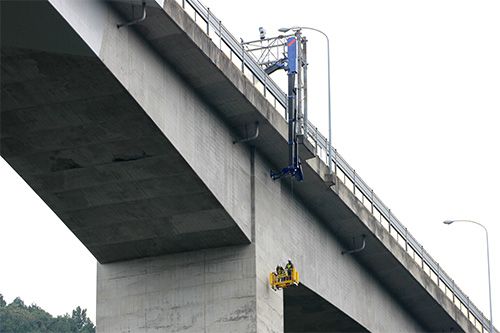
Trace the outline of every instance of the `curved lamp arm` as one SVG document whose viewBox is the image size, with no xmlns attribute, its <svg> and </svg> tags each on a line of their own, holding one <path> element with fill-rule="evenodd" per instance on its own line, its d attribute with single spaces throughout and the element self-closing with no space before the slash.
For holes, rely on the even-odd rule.
<svg viewBox="0 0 500 333">
<path fill-rule="evenodd" d="M 485 231 L 486 237 L 487 259 L 488 275 L 489 295 L 490 317 L 490 324 L 489 331 L 490 333 L 494 332 L 493 321 L 492 316 L 493 318 L 492 307 L 491 285 L 490 270 L 489 248 L 489 242 L 488 231 L 486 227 L 482 224 L 478 222 L 470 220 L 465 220 L 462 219 L 458 220 L 449 220 L 443 221 L 444 224 L 451 225 L 451 224 L 456 222 L 463 223 L 471 223 L 480 226 Z"/>
</svg>

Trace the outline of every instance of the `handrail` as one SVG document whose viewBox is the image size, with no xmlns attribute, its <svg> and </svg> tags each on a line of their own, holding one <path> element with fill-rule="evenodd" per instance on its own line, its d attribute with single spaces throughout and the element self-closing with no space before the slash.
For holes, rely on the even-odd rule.
<svg viewBox="0 0 500 333">
<path fill-rule="evenodd" d="M 213 29 L 232 51 L 242 61 L 244 65 L 247 65 L 252 72 L 270 91 L 282 106 L 286 107 L 287 101 L 286 95 L 272 79 L 265 73 L 254 59 L 254 58 L 245 52 L 241 44 L 229 31 L 225 26 L 220 24 L 220 20 L 211 12 L 198 0 L 186 0 L 193 8 L 206 22 L 213 27 Z"/>
<path fill-rule="evenodd" d="M 403 238 L 407 244 L 411 246 L 414 252 L 418 254 L 422 259 L 436 275 L 469 310 L 481 323 L 485 327 L 489 327 L 489 321 L 479 309 L 472 303 L 467 295 L 456 285 L 454 281 L 446 272 L 441 269 L 439 264 L 431 256 L 399 220 L 394 215 L 390 210 L 379 198 L 373 191 L 338 152 L 334 149 L 333 159 L 332 160 L 342 171 L 373 205 L 378 211 Z M 318 144 L 326 149 L 327 141 L 323 134 L 318 133 L 317 138 Z M 315 130 L 315 127 L 309 122 L 308 127 Z"/>
<path fill-rule="evenodd" d="M 399 220 L 393 214 L 390 210 L 347 162 L 332 146 L 332 156 L 326 156 L 324 162 L 328 164 L 328 158 L 332 158 L 332 161 L 335 165 L 335 171 L 338 167 L 353 185 L 353 191 L 359 190 L 363 196 L 370 202 L 372 209 L 376 209 L 379 213 L 397 233 L 412 250 L 422 261 L 422 267 L 424 263 L 437 276 L 438 282 L 442 282 L 453 294 L 452 300 L 455 305 L 454 298 L 456 297 L 482 326 L 479 330 L 483 330 L 489 326 L 489 321 L 484 315 L 470 300 L 461 289 L 457 287 L 453 279 L 441 269 L 439 265 Z M 256 78 L 264 85 L 265 89 L 273 95 L 277 102 L 286 108 L 287 102 L 286 94 L 281 89 L 264 71 L 250 54 L 245 51 L 241 44 L 227 29 L 215 15 L 198 0 L 177 0 L 185 10 L 185 3 L 188 3 L 207 25 L 207 35 L 211 31 L 215 32 L 218 36 L 242 62 L 242 72 L 246 66 Z M 328 152 L 328 141 L 309 120 L 306 125 L 309 139 L 313 141 L 316 147 Z M 468 316 L 469 320 L 474 321 Z"/>
</svg>

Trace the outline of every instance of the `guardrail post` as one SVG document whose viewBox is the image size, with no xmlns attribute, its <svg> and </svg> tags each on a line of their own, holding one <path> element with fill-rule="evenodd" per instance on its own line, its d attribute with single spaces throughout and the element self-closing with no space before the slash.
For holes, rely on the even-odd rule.
<svg viewBox="0 0 500 333">
<path fill-rule="evenodd" d="M 326 144 L 325 147 L 325 155 L 326 159 L 325 161 L 328 165 L 328 157 L 329 159 L 328 150 L 328 143 L 329 145 L 328 139 L 325 139 Z"/>
<path fill-rule="evenodd" d="M 207 34 L 209 37 L 210 19 L 210 9 L 208 6 L 207 11 Z"/>
<path fill-rule="evenodd" d="M 353 192 L 355 196 L 356 194 L 356 172 L 354 169 L 353 174 Z"/>
<path fill-rule="evenodd" d="M 390 234 L 391 231 L 391 211 L 392 210 L 388 209 L 388 228 Z"/>
<path fill-rule="evenodd" d="M 185 9 L 185 0 L 182 0 L 182 8 Z"/>
<path fill-rule="evenodd" d="M 408 252 L 408 231 L 406 226 L 405 229 L 405 251 Z M 439 281 L 439 278 L 438 279 Z"/>
<path fill-rule="evenodd" d="M 440 278 L 440 266 L 438 262 L 437 264 L 437 275 L 438 287 L 439 287 L 441 279 Z"/>
<path fill-rule="evenodd" d="M 315 127 L 315 139 L 314 137 L 315 143 L 315 155 L 318 155 L 318 129 L 319 128 Z"/>
<path fill-rule="evenodd" d="M 219 49 L 222 50 L 222 23 L 220 19 L 219 22 Z"/>
<path fill-rule="evenodd" d="M 241 70 L 244 74 L 245 57 L 244 47 L 243 43 L 243 39 L 241 39 L 241 44 L 242 60 Z"/>
<path fill-rule="evenodd" d="M 455 296 L 456 292 L 455 287 L 455 283 L 453 279 L 452 281 L 452 301 L 455 305 Z"/>
<path fill-rule="evenodd" d="M 421 244 L 420 249 L 421 251 L 420 256 L 422 260 L 422 264 L 421 265 L 423 270 L 424 266 L 424 249 L 422 245 Z"/>
<path fill-rule="evenodd" d="M 373 201 L 374 193 L 372 188 L 371 191 L 371 199 L 370 197 L 371 203 L 371 213 L 373 216 L 374 212 L 374 199 Z"/>
<path fill-rule="evenodd" d="M 337 156 L 337 149 L 334 149 L 335 158 L 334 159 L 334 174 L 337 178 L 337 163 L 338 165 Z"/>
</svg>

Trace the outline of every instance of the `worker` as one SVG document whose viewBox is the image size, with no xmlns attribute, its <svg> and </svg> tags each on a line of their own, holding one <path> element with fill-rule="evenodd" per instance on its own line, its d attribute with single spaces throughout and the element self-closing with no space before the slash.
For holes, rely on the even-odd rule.
<svg viewBox="0 0 500 333">
<path fill-rule="evenodd" d="M 273 290 L 277 290 L 275 284 L 277 281 L 277 274 L 276 272 L 272 272 L 272 277 L 273 275 L 272 282 L 273 280 L 272 284 L 272 288 Z"/>
<path fill-rule="evenodd" d="M 283 267 L 279 265 L 278 265 L 276 269 L 276 271 L 278 278 L 278 282 L 281 282 L 283 278 L 283 275 L 285 275 L 285 271 Z"/>
<path fill-rule="evenodd" d="M 290 259 L 289 259 L 285 267 L 286 270 L 289 277 L 292 278 L 292 274 L 293 268 L 294 267 Z"/>
</svg>

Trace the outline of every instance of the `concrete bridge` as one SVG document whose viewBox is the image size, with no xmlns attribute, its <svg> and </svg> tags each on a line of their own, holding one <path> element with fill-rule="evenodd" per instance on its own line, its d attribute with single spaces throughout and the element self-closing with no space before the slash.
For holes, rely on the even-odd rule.
<svg viewBox="0 0 500 333">
<path fill-rule="evenodd" d="M 287 164 L 287 124 L 284 118 L 283 94 L 238 47 L 237 42 L 212 14 L 196 0 L 147 0 L 145 21 L 118 29 L 116 25 L 142 17 L 141 1 L 87 1 L 40 0 L 34 1 L 1 1 L 1 154 L 98 260 L 97 332 L 485 332 L 489 322 L 450 279 L 339 155 L 332 156 L 336 170 L 333 179 L 327 173 L 325 138 L 310 129 L 301 149 L 305 182 L 272 181 L 268 171 Z M 280 262 L 292 258 L 301 275 L 301 286 L 274 293 L 268 285 L 268 275 Z M 234 144 L 235 140 L 253 136 L 258 122 L 259 134 L 255 140 Z M 342 254 L 343 250 L 361 247 L 364 238 L 365 247 L 357 253 Z"/>
</svg>

